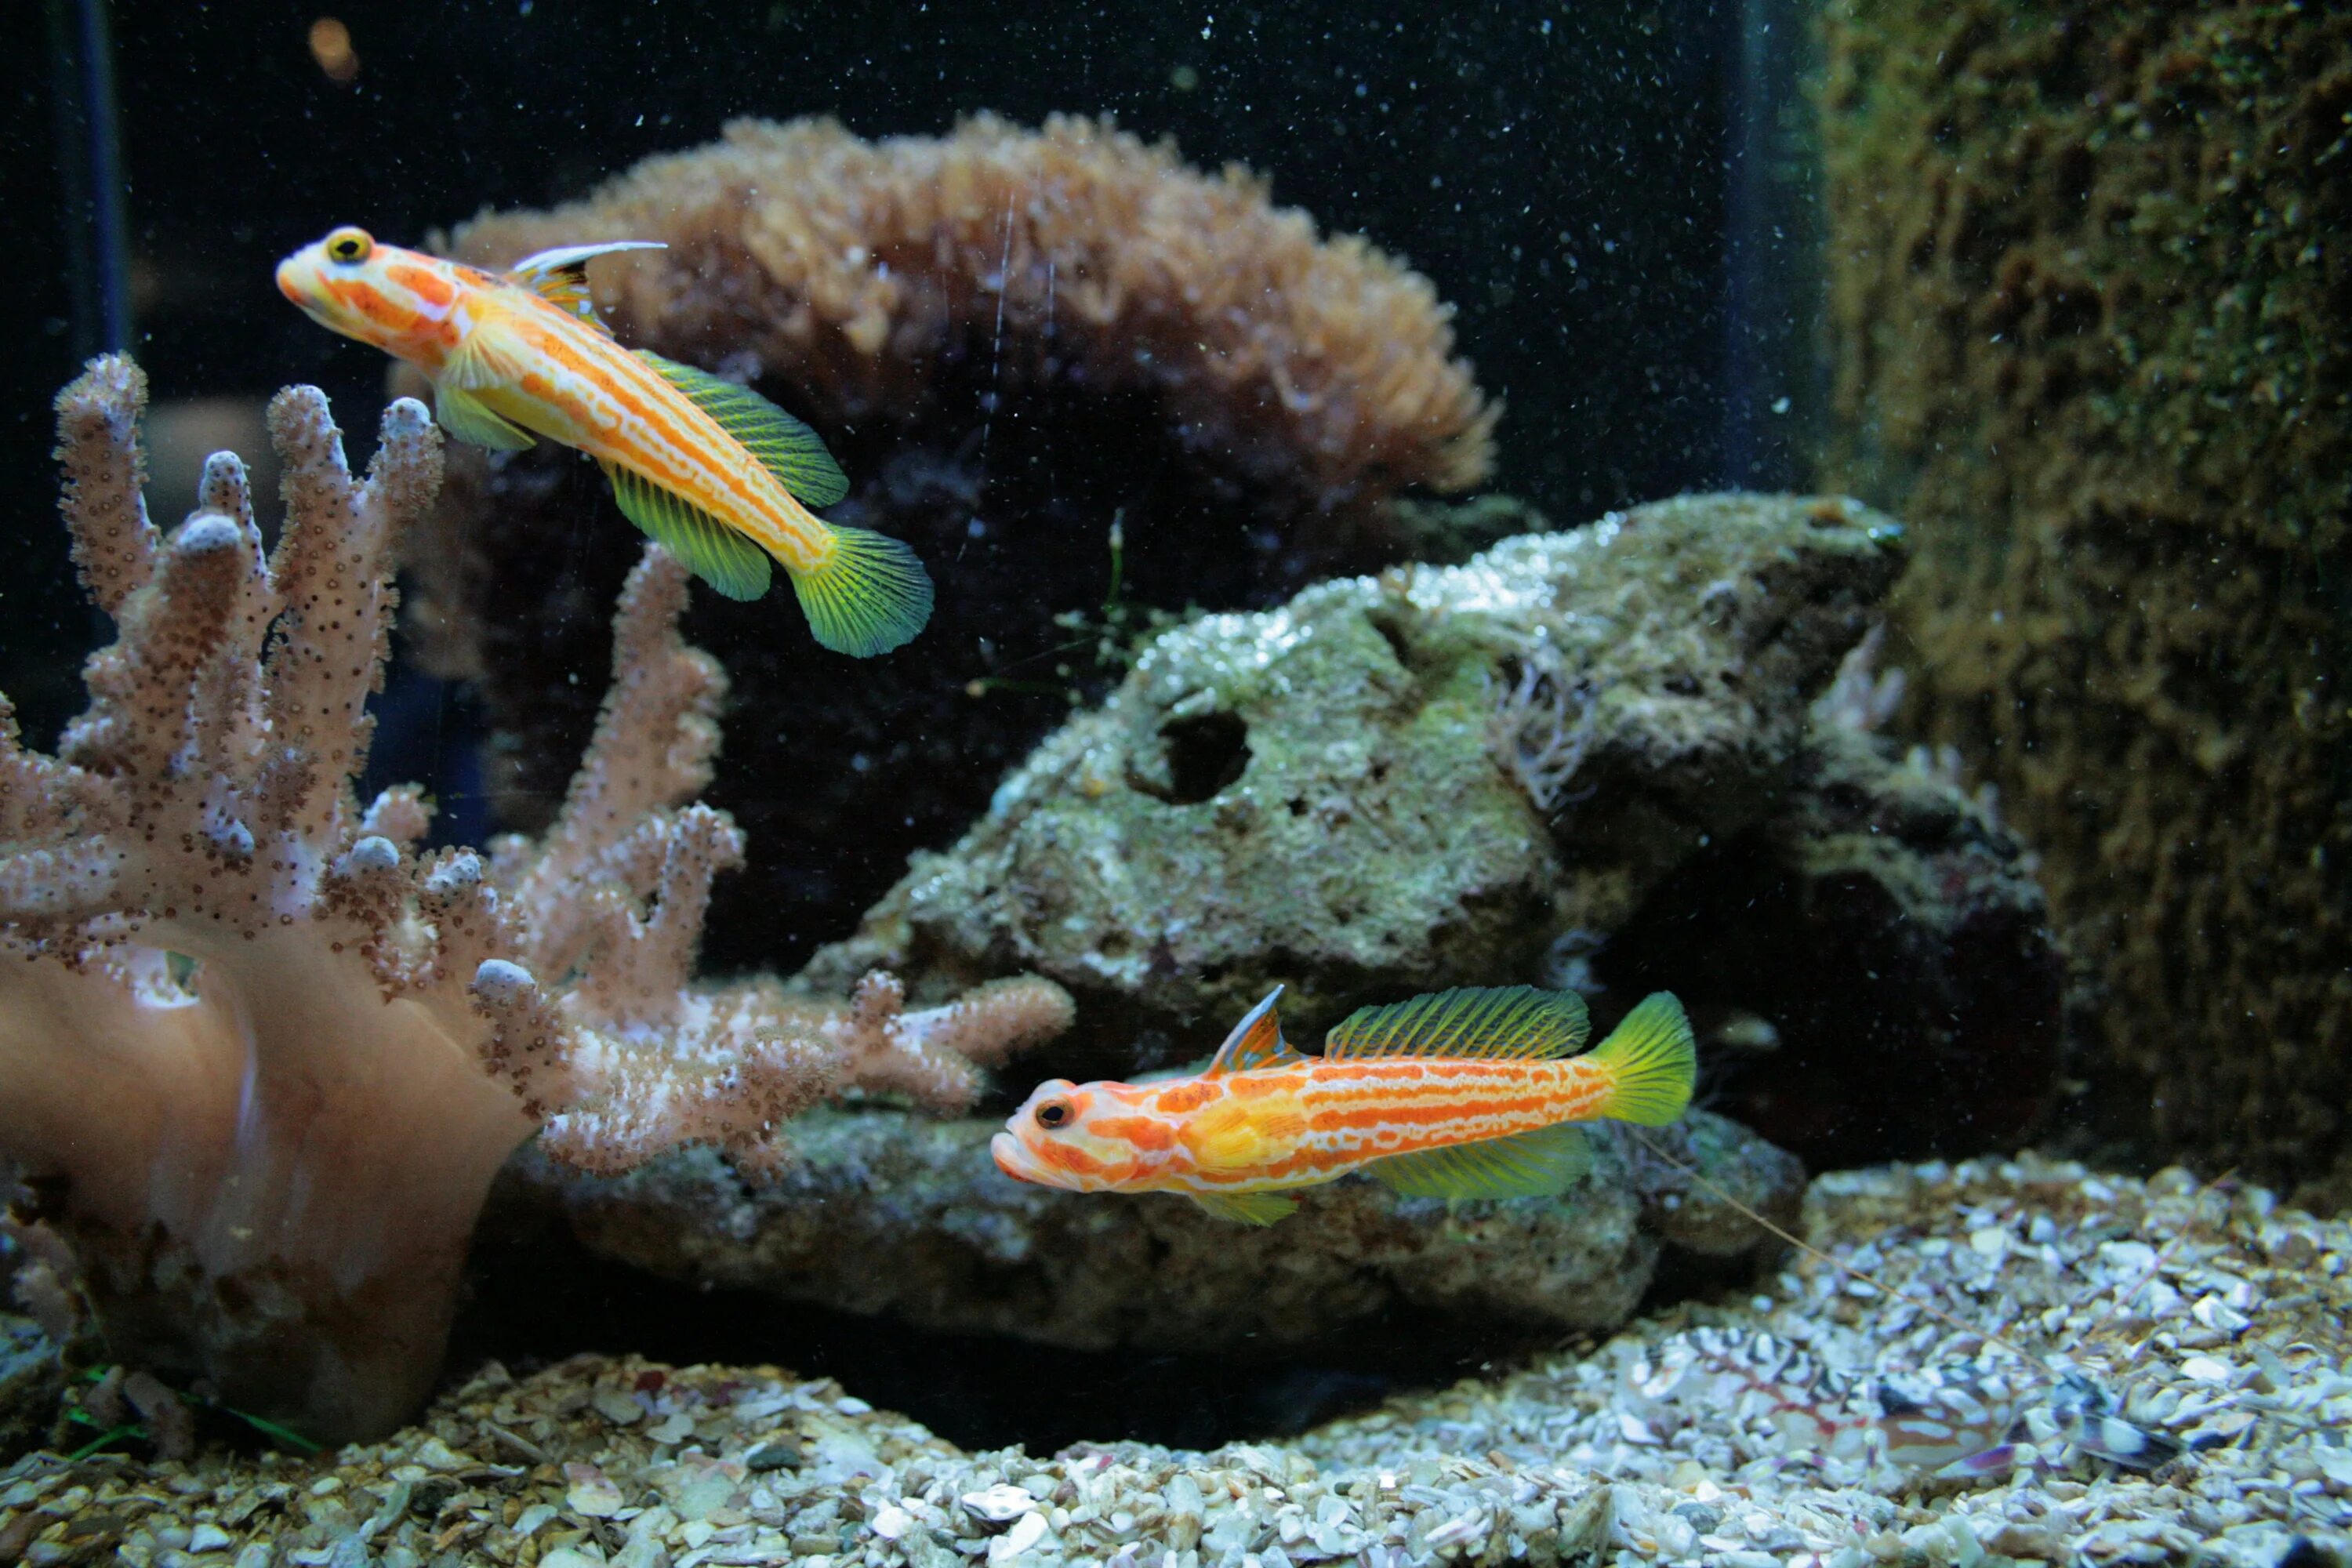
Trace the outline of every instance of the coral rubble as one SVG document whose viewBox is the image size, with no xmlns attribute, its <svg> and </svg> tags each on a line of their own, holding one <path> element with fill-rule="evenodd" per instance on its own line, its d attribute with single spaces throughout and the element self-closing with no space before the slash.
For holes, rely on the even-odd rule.
<svg viewBox="0 0 2352 1568">
<path fill-rule="evenodd" d="M 915 849 L 944 845 L 983 810 L 991 785 L 1071 710 L 1116 682 L 1114 650 L 1154 611 L 1266 605 L 1319 574 L 1368 571 L 1423 553 L 1422 518 L 1396 507 L 1398 488 L 1460 489 L 1486 474 L 1494 411 L 1454 352 L 1433 285 L 1351 236 L 1319 237 L 1307 216 L 1271 205 L 1265 183 L 1237 168 L 1205 174 L 1102 122 L 1060 118 L 1035 131 L 982 116 L 944 137 L 860 141 L 830 122 L 738 123 L 717 146 L 649 161 L 584 200 L 551 212 L 496 213 L 458 227 L 449 247 L 467 260 L 502 265 L 537 247 L 626 233 L 672 248 L 597 267 L 599 302 L 624 341 L 747 380 L 820 429 L 855 486 L 831 517 L 906 538 L 927 560 L 940 593 L 927 635 L 848 683 L 832 659 L 759 607 L 698 603 L 689 632 L 727 661 L 744 719 L 729 734 L 736 769 L 711 794 L 751 834 L 749 864 L 718 890 L 715 960 L 770 964 L 846 930 Z M 556 451 L 493 458 L 456 452 L 431 547 L 417 551 L 410 621 L 441 670 L 478 679 L 499 739 L 490 771 L 503 821 L 537 828 L 593 710 L 571 672 L 603 659 L 601 615 L 627 563 L 626 537 L 592 468 Z M 803 783 L 790 792 L 747 787 L 787 770 Z"/>
<path fill-rule="evenodd" d="M 2262 1173 L 2332 1205 L 2352 1197 L 2352 800 L 2343 785 L 2352 733 L 2343 564 L 2352 506 L 2352 255 L 2334 238 L 2352 229 L 2352 17 L 2340 7 L 2236 4 L 2121 7 L 2079 0 L 1840 0 L 1826 10 L 1829 68 L 1823 96 L 1837 434 L 1828 476 L 1916 523 L 1919 555 L 1895 602 L 1920 725 L 1982 763 L 2021 832 L 2036 846 L 2060 932 L 2087 972 L 2095 1047 L 2083 1065 L 2102 1132 L 2137 1141 L 2145 1154 Z"/>
<path fill-rule="evenodd" d="M 633 573 L 615 623 L 613 688 L 562 813 L 540 840 L 423 852 L 429 806 L 411 786 L 356 799 L 387 643 L 393 539 L 438 484 L 441 440 L 416 403 L 393 405 L 367 480 L 353 483 L 322 395 L 297 386 L 271 404 L 270 430 L 287 474 L 283 535 L 266 559 L 240 464 L 228 453 L 212 459 L 197 512 L 166 536 L 146 519 L 136 426 L 145 390 L 134 366 L 100 359 L 58 401 L 68 520 L 84 585 L 120 633 L 87 667 L 91 703 L 49 757 L 25 748 L 0 708 L 0 1158 L 24 1176 L 42 1216 L 66 1234 L 117 1354 L 203 1373 L 232 1401 L 331 1439 L 386 1430 L 422 1402 L 438 1365 L 466 1242 L 496 1167 L 542 1125 L 549 1152 L 589 1170 L 621 1171 L 680 1142 L 710 1142 L 753 1165 L 773 1162 L 783 1120 L 845 1083 L 876 1082 L 953 1105 L 973 1088 L 967 1061 L 1066 1022 L 1067 1000 L 1042 981 L 1015 981 L 936 1014 L 908 1014 L 881 976 L 849 1007 L 787 997 L 768 980 L 703 989 L 688 985 L 711 877 L 740 857 L 741 836 L 723 814 L 690 802 L 710 774 L 721 672 L 677 635 L 685 575 L 656 549 Z"/>
<path fill-rule="evenodd" d="M 1750 1292 L 1647 1315 L 1601 1343 L 1574 1342 L 1442 1387 L 1412 1390 L 1286 1441 L 1255 1435 L 1210 1449 L 1134 1440 L 1158 1413 L 1144 1407 L 1077 1440 L 999 1447 L 871 1405 L 856 1389 L 766 1366 L 668 1366 L 633 1357 L 581 1356 L 520 1379 L 494 1364 L 437 1403 L 415 1429 L 344 1453 L 320 1479 L 217 1451 L 186 1463 L 77 1465 L 37 1453 L 0 1472 L 0 1545 L 47 1564 L 115 1552 L 126 1562 L 359 1558 L 545 1564 L 783 1563 L 1163 1568 L 1267 1563 L 1722 1565 L 2195 1563 L 2233 1568 L 2343 1562 L 2352 1551 L 2352 1392 L 2342 1325 L 2352 1319 L 2352 1228 L 2284 1208 L 2260 1189 L 2200 1187 L 2176 1170 L 2142 1183 L 2032 1159 L 1890 1169 L 1822 1179 L 1807 1201 L 1812 1233 L 1837 1261 L 1793 1268 Z M 2035 1436 L 1999 1474 L 1940 1478 L 1896 1447 L 1881 1384 L 1916 1387 L 1935 1378 L 1954 1426 L 1999 1436 L 2013 1414 Z M 2101 1460 L 2056 1426 L 2047 1357 L 2114 1396 L 2121 1417 L 2182 1446 L 2181 1457 L 2150 1472 Z M 1900 1294 L 1857 1288 L 1842 1264 L 1871 1268 Z M 1232 1379 L 1236 1396 L 1264 1378 L 1254 1367 Z M 1988 1347 L 1993 1331 L 2024 1353 Z"/>
</svg>

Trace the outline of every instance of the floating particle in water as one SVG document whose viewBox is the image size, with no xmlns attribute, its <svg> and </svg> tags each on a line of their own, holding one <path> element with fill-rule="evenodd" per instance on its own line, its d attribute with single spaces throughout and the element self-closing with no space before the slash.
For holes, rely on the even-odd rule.
<svg viewBox="0 0 2352 1568">
<path fill-rule="evenodd" d="M 307 36 L 308 46 L 312 58 L 328 79 L 341 85 L 347 85 L 355 80 L 360 69 L 360 59 L 346 24 L 334 16 L 320 16 L 311 24 Z"/>
</svg>

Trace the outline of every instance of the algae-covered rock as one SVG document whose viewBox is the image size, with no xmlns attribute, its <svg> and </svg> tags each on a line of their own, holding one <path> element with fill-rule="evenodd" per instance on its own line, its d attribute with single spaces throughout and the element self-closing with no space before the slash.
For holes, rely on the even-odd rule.
<svg viewBox="0 0 2352 1568">
<path fill-rule="evenodd" d="M 1826 474 L 1917 525 L 1918 552 L 1894 614 L 1915 679 L 1911 721 L 1982 765 L 2038 852 L 2059 928 L 2087 967 L 2089 1116 L 2148 1158 L 2307 1184 L 2304 1202 L 2352 1203 L 2352 712 L 2345 561 L 2352 500 L 2352 13 L 2342 6 L 2238 3 L 2118 6 L 2097 0 L 1838 0 L 1823 8 L 1828 288 L 1837 415 Z"/>
<path fill-rule="evenodd" d="M 1665 1158 L 1616 1126 L 1595 1127 L 1593 1168 L 1563 1197 L 1461 1204 L 1400 1198 L 1370 1181 L 1349 1181 L 1307 1192 L 1293 1217 L 1264 1230 L 1234 1226 L 1172 1195 L 1074 1194 L 1017 1183 L 994 1170 L 986 1145 L 997 1124 L 975 1119 L 934 1123 L 887 1110 L 815 1111 L 794 1121 L 795 1163 L 772 1184 L 753 1185 L 713 1157 L 676 1158 L 617 1181 L 567 1180 L 543 1168 L 534 1181 L 561 1198 L 575 1234 L 595 1252 L 676 1279 L 742 1289 L 952 1332 L 987 1332 L 1089 1352 L 1130 1347 L 1279 1359 L 1307 1352 L 1375 1363 L 1439 1321 L 1465 1338 L 1612 1327 L 1628 1319 L 1650 1283 L 1663 1247 L 1734 1266 L 1779 1250 L 1779 1240 L 1724 1202 L 1720 1194 L 1790 1226 L 1804 1190 L 1798 1162 L 1723 1118 L 1694 1111 L 1682 1125 L 1641 1135 Z"/>
<path fill-rule="evenodd" d="M 881 962 L 931 984 L 1025 969 L 1051 975 L 1079 997 L 1080 1039 L 1056 1061 L 1120 1071 L 1206 1050 L 1217 1031 L 1278 983 L 1295 1029 L 1327 1026 L 1353 1006 L 1439 986 L 1533 979 L 1557 945 L 1585 952 L 1624 923 L 1662 879 L 1696 853 L 1769 817 L 1796 779 L 1812 697 L 1864 629 L 1902 560 L 1893 521 L 1846 501 L 1733 495 L 1677 500 L 1612 515 L 1581 531 L 1512 538 L 1456 568 L 1415 567 L 1317 585 L 1271 613 L 1207 616 L 1161 635 L 1104 707 L 1069 721 L 1003 784 L 985 819 L 949 853 L 919 857 L 853 940 L 819 955 L 809 975 L 826 984 Z"/>
</svg>

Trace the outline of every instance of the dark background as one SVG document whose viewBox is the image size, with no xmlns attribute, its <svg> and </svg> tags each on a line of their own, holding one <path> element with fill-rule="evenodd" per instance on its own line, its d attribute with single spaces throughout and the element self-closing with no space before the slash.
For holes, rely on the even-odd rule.
<svg viewBox="0 0 2352 1568">
<path fill-rule="evenodd" d="M 1496 480 L 1572 522 L 1609 508 L 1741 477 L 1776 478 L 1786 454 L 1751 435 L 1765 392 L 1735 409 L 1728 387 L 1777 331 L 1769 320 L 1727 329 L 1726 301 L 1746 300 L 1729 262 L 1743 37 L 1759 27 L 1730 1 L 1427 7 L 1036 5 L 1016 7 L 498 0 L 498 4 L 278 5 L 127 0 L 105 11 L 117 86 L 132 349 L 163 400 L 234 394 L 257 400 L 294 379 L 326 386 L 361 459 L 383 392 L 383 356 L 317 328 L 276 296 L 268 279 L 277 258 L 343 221 L 408 244 L 486 205 L 542 205 L 577 195 L 646 154 L 704 143 L 732 116 L 831 114 L 866 136 L 937 132 L 982 108 L 1032 123 L 1052 111 L 1108 112 L 1150 139 L 1171 134 L 1196 164 L 1243 162 L 1272 178 L 1276 199 L 1403 255 L 1459 308 L 1460 347 L 1507 406 Z M 100 343 L 88 202 L 68 199 L 89 128 L 75 114 L 83 5 L 69 0 L 6 0 L 0 198 L 15 262 L 0 311 L 0 480 L 9 516 L 0 556 L 0 676 L 40 745 L 79 700 L 74 669 L 99 631 L 70 586 L 55 515 L 50 397 Z M 320 15 L 347 23 L 360 68 L 348 86 L 328 79 L 307 44 Z M 174 522 L 192 496 L 152 495 L 158 522 Z"/>
</svg>

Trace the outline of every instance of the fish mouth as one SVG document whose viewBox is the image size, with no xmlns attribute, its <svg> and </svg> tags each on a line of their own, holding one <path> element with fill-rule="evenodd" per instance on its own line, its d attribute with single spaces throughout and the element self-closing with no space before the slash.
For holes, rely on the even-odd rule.
<svg viewBox="0 0 2352 1568">
<path fill-rule="evenodd" d="M 1016 1179 L 1042 1184 L 1052 1184 L 1040 1162 L 1009 1131 L 995 1133 L 991 1143 L 991 1153 L 998 1168 L 1006 1174 Z"/>
<path fill-rule="evenodd" d="M 282 295 L 294 304 L 306 310 L 310 308 L 301 286 L 300 277 L 296 268 L 296 258 L 289 257 L 279 264 L 275 272 L 275 280 Z"/>
</svg>

